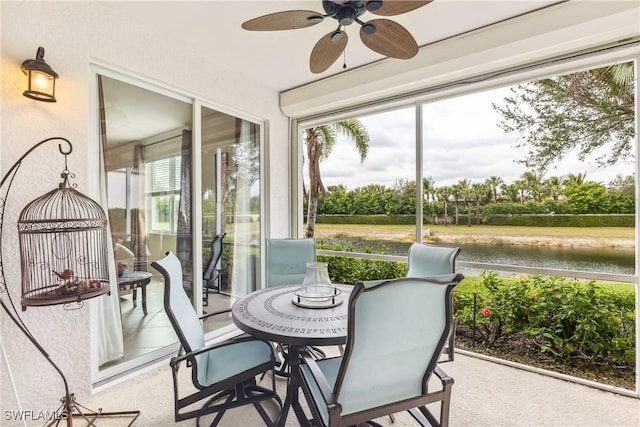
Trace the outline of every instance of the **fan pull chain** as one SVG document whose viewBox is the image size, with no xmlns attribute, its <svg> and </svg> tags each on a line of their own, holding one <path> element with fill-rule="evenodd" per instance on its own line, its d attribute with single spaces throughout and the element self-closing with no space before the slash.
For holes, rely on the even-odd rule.
<svg viewBox="0 0 640 427">
<path fill-rule="evenodd" d="M 346 69 L 347 68 L 346 61 L 346 48 L 343 52 L 343 69 Z"/>
</svg>

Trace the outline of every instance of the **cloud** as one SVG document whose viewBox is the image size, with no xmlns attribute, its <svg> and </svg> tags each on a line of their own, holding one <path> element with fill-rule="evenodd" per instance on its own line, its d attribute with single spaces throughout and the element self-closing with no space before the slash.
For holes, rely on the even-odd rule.
<svg viewBox="0 0 640 427">
<path fill-rule="evenodd" d="M 492 102 L 500 103 L 509 90 L 504 88 L 426 104 L 423 109 L 424 146 L 423 150 L 424 176 L 433 178 L 437 186 L 453 185 L 462 179 L 467 179 L 473 182 L 483 182 L 491 176 L 497 176 L 507 183 L 511 183 L 520 178 L 527 168 L 517 161 L 525 158 L 527 148 L 517 148 L 518 134 L 507 134 L 498 126 L 499 116 L 491 106 Z M 329 159 L 321 163 L 321 173 L 326 186 L 341 184 L 353 189 L 370 184 L 382 184 L 390 188 L 398 179 L 415 181 L 414 159 L 415 155 L 415 113 L 412 107 L 359 118 L 368 129 L 370 137 L 370 149 L 366 159 L 362 164 L 353 143 L 345 138 L 339 138 Z M 580 162 L 575 154 L 557 164 L 545 176 L 565 176 L 569 173 L 587 173 L 587 179 L 606 184 L 618 174 L 631 175 L 635 169 L 633 163 L 603 168 L 592 162 Z"/>
</svg>

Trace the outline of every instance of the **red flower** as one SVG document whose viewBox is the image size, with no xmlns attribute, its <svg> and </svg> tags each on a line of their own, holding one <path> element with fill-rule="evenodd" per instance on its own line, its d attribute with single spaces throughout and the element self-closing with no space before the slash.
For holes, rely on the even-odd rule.
<svg viewBox="0 0 640 427">
<path fill-rule="evenodd" d="M 484 317 L 488 317 L 491 316 L 492 313 L 490 309 L 486 307 L 485 307 L 481 309 L 481 313 Z"/>
</svg>

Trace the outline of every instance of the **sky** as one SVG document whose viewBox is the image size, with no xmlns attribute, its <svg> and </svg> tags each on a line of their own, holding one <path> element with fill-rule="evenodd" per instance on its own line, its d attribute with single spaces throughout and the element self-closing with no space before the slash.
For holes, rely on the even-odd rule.
<svg viewBox="0 0 640 427">
<path fill-rule="evenodd" d="M 517 162 L 525 157 L 526 148 L 516 148 L 519 134 L 507 134 L 498 126 L 499 116 L 491 106 L 491 102 L 501 103 L 508 92 L 508 88 L 503 88 L 427 104 L 423 109 L 425 141 L 424 156 L 424 177 L 433 177 L 436 187 L 452 185 L 465 178 L 472 183 L 482 183 L 491 176 L 499 176 L 507 183 L 514 183 L 526 170 L 526 166 Z M 370 149 L 367 157 L 362 164 L 352 142 L 343 138 L 338 140 L 328 160 L 321 163 L 321 174 L 325 186 L 344 184 L 350 190 L 373 183 L 390 187 L 398 179 L 415 180 L 414 164 L 415 148 L 415 114 L 411 108 L 369 116 L 358 117 L 368 129 L 370 137 Z M 619 174 L 632 175 L 635 166 L 630 163 L 603 168 L 592 162 L 580 162 L 575 155 L 557 164 L 544 176 L 565 176 L 570 173 L 586 173 L 587 180 L 607 184 Z"/>
</svg>

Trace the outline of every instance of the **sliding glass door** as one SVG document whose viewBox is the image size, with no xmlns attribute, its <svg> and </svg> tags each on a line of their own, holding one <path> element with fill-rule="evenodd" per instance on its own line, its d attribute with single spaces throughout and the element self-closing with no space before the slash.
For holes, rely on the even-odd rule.
<svg viewBox="0 0 640 427">
<path fill-rule="evenodd" d="M 150 264 L 171 250 L 181 260 L 183 274 L 183 286 L 196 309 L 208 313 L 229 309 L 235 298 L 257 288 L 260 278 L 261 200 L 260 179 L 261 125 L 210 108 L 200 107 L 196 100 L 144 82 L 107 72 L 97 75 L 99 107 L 101 173 L 113 244 L 114 262 L 113 281 L 118 283 L 119 293 L 111 313 L 99 316 L 100 346 L 109 348 L 99 356 L 100 377 L 135 367 L 159 357 L 165 357 L 178 342 L 163 307 L 164 280 Z M 229 313 L 222 313 L 203 322 L 209 334 L 231 324 Z M 130 273 L 150 275 L 148 283 L 138 282 L 135 287 L 123 284 Z M 213 239 L 222 239 L 221 255 L 212 258 Z"/>
<path fill-rule="evenodd" d="M 260 281 L 260 262 L 261 220 L 260 207 L 261 203 L 260 188 L 260 127 L 254 123 L 207 108 L 202 108 L 201 160 L 202 180 L 202 205 L 203 269 L 213 268 L 213 272 L 204 285 L 206 311 L 211 312 L 229 309 L 236 298 L 256 289 Z M 216 249 L 210 245 L 216 236 L 222 239 L 222 254 L 218 262 L 212 266 L 206 263 L 217 261 L 210 256 Z M 228 314 L 212 318 L 210 324 L 229 324 L 231 320 Z"/>
</svg>

